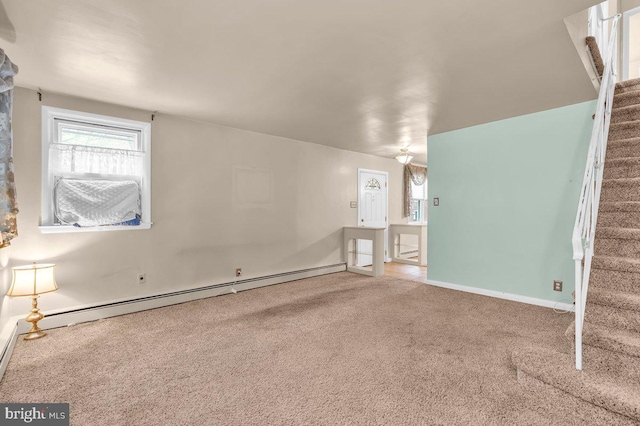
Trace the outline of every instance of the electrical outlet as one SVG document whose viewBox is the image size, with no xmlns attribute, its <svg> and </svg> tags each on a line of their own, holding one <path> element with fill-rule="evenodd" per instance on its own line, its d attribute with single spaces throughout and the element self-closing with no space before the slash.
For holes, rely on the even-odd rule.
<svg viewBox="0 0 640 426">
<path fill-rule="evenodd" d="M 242 275 L 242 269 L 240 268 L 236 268 L 236 277 L 241 277 Z"/>
<path fill-rule="evenodd" d="M 142 273 L 143 274 L 138 274 L 138 282 L 139 284 L 143 284 L 146 283 L 146 274 Z"/>
<path fill-rule="evenodd" d="M 562 291 L 562 287 L 563 283 L 562 281 L 554 280 L 553 285 L 553 290 L 556 291 L 560 292 Z"/>
</svg>

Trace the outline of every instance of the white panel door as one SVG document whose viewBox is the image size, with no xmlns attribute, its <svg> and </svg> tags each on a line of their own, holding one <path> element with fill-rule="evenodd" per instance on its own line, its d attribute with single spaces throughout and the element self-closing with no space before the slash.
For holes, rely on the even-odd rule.
<svg viewBox="0 0 640 426">
<path fill-rule="evenodd" d="M 375 227 L 382 227 L 387 228 L 388 204 L 387 205 L 388 191 L 388 173 L 374 170 L 358 169 L 358 226 Z M 369 240 L 358 240 L 356 245 L 358 253 L 356 261 L 357 266 L 368 266 L 372 264 L 372 242 Z M 387 233 L 385 230 L 385 260 L 387 257 L 386 249 L 387 245 Z"/>
</svg>

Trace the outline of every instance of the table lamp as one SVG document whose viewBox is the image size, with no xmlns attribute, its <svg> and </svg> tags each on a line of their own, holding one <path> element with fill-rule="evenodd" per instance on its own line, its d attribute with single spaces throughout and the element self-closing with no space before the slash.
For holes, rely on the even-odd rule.
<svg viewBox="0 0 640 426">
<path fill-rule="evenodd" d="M 40 294 L 54 291 L 58 289 L 54 276 L 55 264 L 38 264 L 34 262 L 32 265 L 20 266 L 12 268 L 13 276 L 11 286 L 7 294 L 9 296 L 31 296 L 32 302 L 32 309 L 25 319 L 33 325 L 23 340 L 32 340 L 40 338 L 47 334 L 38 327 L 38 322 L 44 318 L 44 314 L 40 313 L 37 304 L 37 300 Z"/>
</svg>

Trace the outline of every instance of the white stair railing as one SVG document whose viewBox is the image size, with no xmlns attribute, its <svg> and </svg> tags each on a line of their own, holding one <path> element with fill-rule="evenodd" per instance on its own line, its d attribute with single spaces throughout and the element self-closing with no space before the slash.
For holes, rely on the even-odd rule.
<svg viewBox="0 0 640 426">
<path fill-rule="evenodd" d="M 613 99 L 617 77 L 616 65 L 617 31 L 620 14 L 604 20 L 612 20 L 608 48 L 605 54 L 605 67 L 601 82 L 592 134 L 588 152 L 586 165 L 572 239 L 573 251 L 573 258 L 575 262 L 575 356 L 577 370 L 582 370 L 582 336 L 592 258 L 594 253 L 594 239 L 603 177 L 604 165 Z"/>
</svg>

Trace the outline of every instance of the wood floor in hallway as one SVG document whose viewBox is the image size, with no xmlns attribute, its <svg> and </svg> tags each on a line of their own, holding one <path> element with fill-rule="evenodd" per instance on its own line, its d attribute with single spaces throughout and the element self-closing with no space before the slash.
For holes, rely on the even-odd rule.
<svg viewBox="0 0 640 426">
<path fill-rule="evenodd" d="M 392 277 L 406 279 L 416 281 L 425 282 L 427 275 L 427 267 L 394 262 L 385 263 L 385 271 L 384 275 Z"/>
</svg>

